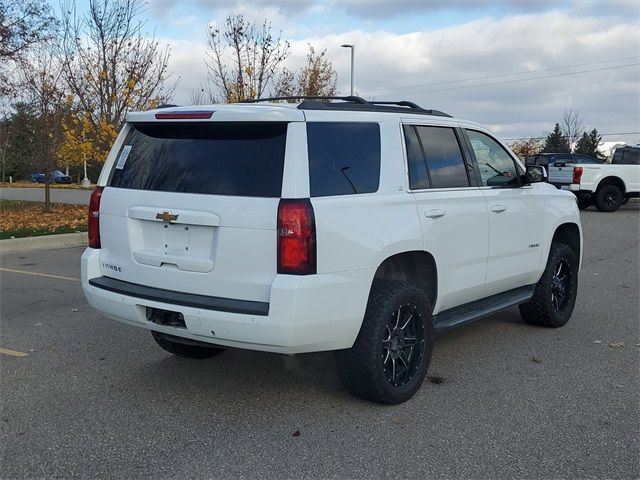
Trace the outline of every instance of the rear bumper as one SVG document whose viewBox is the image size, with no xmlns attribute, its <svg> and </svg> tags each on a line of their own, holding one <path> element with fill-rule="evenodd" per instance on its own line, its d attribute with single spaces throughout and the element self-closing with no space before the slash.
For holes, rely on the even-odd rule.
<svg viewBox="0 0 640 480">
<path fill-rule="evenodd" d="M 567 190 L 575 192 L 580 190 L 580 185 L 578 184 L 553 184 L 558 188 L 563 190 Z"/>
<path fill-rule="evenodd" d="M 223 346 L 290 354 L 351 348 L 360 329 L 375 269 L 364 269 L 345 272 L 304 276 L 276 275 L 271 290 L 268 312 L 242 313 L 209 309 L 198 303 L 193 304 L 169 296 L 165 298 L 130 289 L 119 289 L 123 284 L 110 283 L 116 287 L 107 289 L 109 283 L 97 279 L 105 279 L 100 271 L 99 250 L 88 248 L 82 256 L 82 283 L 85 296 L 92 307 L 111 318 L 128 324 L 173 335 Z M 186 329 L 159 325 L 146 319 L 146 307 L 163 309 L 183 313 Z M 238 300 L 247 303 L 261 303 Z"/>
</svg>

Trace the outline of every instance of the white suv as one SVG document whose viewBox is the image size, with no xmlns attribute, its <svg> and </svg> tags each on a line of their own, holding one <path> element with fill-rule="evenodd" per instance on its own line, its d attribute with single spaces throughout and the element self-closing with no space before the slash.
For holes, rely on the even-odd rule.
<svg viewBox="0 0 640 480">
<path fill-rule="evenodd" d="M 434 333 L 518 304 L 524 321 L 555 328 L 567 323 L 575 304 L 582 247 L 580 219 L 574 195 L 543 182 L 543 167 L 531 166 L 526 171 L 513 153 L 481 126 L 405 102 L 377 104 L 355 97 L 333 98 L 302 98 L 300 104 L 258 103 L 169 108 L 130 114 L 107 159 L 89 207 L 89 247 L 82 256 L 82 287 L 91 306 L 115 320 L 150 330 L 159 345 L 173 354 L 195 358 L 212 357 L 231 347 L 289 354 L 335 350 L 339 375 L 350 393 L 387 404 L 405 401 L 418 390 L 429 367 Z"/>
</svg>

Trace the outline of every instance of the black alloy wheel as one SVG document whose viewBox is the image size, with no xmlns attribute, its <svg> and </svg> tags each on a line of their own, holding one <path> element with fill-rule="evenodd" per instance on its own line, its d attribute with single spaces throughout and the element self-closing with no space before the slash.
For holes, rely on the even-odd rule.
<svg viewBox="0 0 640 480">
<path fill-rule="evenodd" d="M 560 314 L 565 310 L 569 302 L 569 295 L 572 279 L 572 274 L 571 267 L 566 258 L 561 258 L 554 269 L 554 273 L 551 280 L 551 301 L 554 309 Z"/>
<path fill-rule="evenodd" d="M 603 212 L 612 212 L 617 210 L 621 206 L 623 199 L 623 192 L 618 186 L 611 184 L 606 184 L 598 188 L 595 201 L 596 207 Z"/>
<path fill-rule="evenodd" d="M 605 200 L 603 201 L 604 205 L 610 208 L 615 206 L 618 202 L 617 197 L 614 192 L 610 192 L 612 191 L 606 193 L 603 198 Z"/>
<path fill-rule="evenodd" d="M 551 246 L 546 267 L 536 287 L 532 298 L 519 306 L 522 319 L 529 324 L 555 328 L 565 325 L 572 315 L 577 296 L 579 259 L 579 255 L 567 244 L 554 242 Z"/>
<path fill-rule="evenodd" d="M 401 305 L 391 317 L 385 328 L 386 335 L 382 342 L 382 359 L 385 375 L 390 384 L 395 387 L 403 386 L 413 378 L 422 360 L 425 346 L 425 338 L 424 323 L 416 305 L 407 301 L 405 305 Z"/>
<path fill-rule="evenodd" d="M 361 398 L 388 404 L 399 404 L 409 399 L 419 390 L 428 370 L 433 349 L 434 331 L 431 303 L 424 292 L 411 283 L 406 281 L 376 280 L 372 286 L 366 311 L 360 331 L 352 348 L 336 351 L 336 363 L 339 376 L 343 384 L 350 393 Z"/>
</svg>

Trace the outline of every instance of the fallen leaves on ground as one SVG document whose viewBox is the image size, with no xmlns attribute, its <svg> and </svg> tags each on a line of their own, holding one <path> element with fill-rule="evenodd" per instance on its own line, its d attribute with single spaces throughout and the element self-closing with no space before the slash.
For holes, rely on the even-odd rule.
<svg viewBox="0 0 640 480">
<path fill-rule="evenodd" d="M 87 207 L 82 205 L 51 204 L 52 211 L 44 214 L 44 204 L 39 202 L 0 200 L 0 238 L 20 237 L 58 233 L 67 233 L 87 230 Z"/>
</svg>

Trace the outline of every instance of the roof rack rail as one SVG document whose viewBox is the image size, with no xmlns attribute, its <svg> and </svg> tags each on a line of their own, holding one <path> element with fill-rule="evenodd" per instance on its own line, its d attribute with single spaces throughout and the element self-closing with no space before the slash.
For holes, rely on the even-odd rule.
<svg viewBox="0 0 640 480">
<path fill-rule="evenodd" d="M 252 103 L 288 100 L 301 100 L 297 108 L 303 110 L 336 110 L 359 111 L 370 111 L 394 113 L 405 113 L 429 115 L 447 117 L 452 116 L 439 110 L 424 109 L 415 103 L 408 101 L 369 101 L 357 96 L 309 96 L 301 95 L 299 96 L 289 96 L 262 98 L 241 100 L 239 103 Z M 329 100 L 339 100 L 342 102 L 329 102 Z"/>
<path fill-rule="evenodd" d="M 367 104 L 368 102 L 364 99 L 360 97 L 356 96 L 314 96 L 301 95 L 297 96 L 290 96 L 270 97 L 266 98 L 246 99 L 242 100 L 238 103 L 252 103 L 265 102 L 287 100 L 340 100 L 348 102 L 352 102 L 360 104 Z"/>
<path fill-rule="evenodd" d="M 391 105 L 398 106 L 407 107 L 415 109 L 421 109 L 423 108 L 413 102 L 407 101 L 369 101 L 368 103 L 374 104 L 377 105 Z"/>
</svg>

